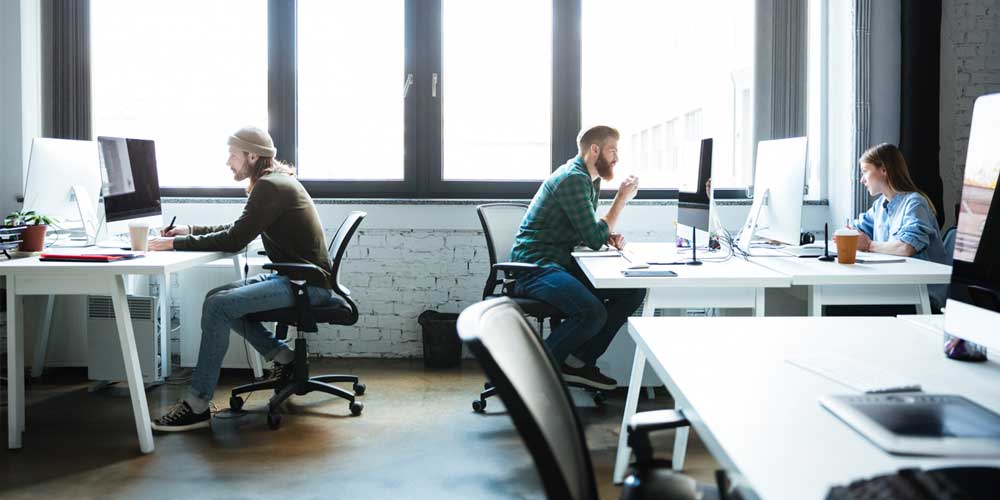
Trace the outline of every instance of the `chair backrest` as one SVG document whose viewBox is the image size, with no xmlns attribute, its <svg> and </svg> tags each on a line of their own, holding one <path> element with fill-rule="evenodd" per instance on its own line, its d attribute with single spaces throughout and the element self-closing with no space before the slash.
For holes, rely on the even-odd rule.
<svg viewBox="0 0 1000 500">
<path fill-rule="evenodd" d="M 330 244 L 328 252 L 332 260 L 331 264 L 333 283 L 333 291 L 343 298 L 349 305 L 352 311 L 352 319 L 357 322 L 358 310 L 357 306 L 350 297 L 350 290 L 340 283 L 340 272 L 342 261 L 348 245 L 357 229 L 360 225 L 367 213 L 362 211 L 352 211 L 344 220 L 338 229 Z"/>
<path fill-rule="evenodd" d="M 945 254 L 945 263 L 949 265 L 953 264 L 953 257 L 956 241 L 956 227 L 952 226 L 944 232 L 942 240 Z"/>
<path fill-rule="evenodd" d="M 597 500 L 597 491 L 591 462 L 581 424 L 564 383 L 552 359 L 516 304 L 510 298 L 502 297 L 474 304 L 460 314 L 457 325 L 460 336 L 477 358 L 497 392 L 533 458 L 548 498 L 579 500 Z"/>
<path fill-rule="evenodd" d="M 509 260 L 511 250 L 521 222 L 528 208 L 528 204 L 520 203 L 491 203 L 477 206 L 477 212 L 480 219 L 487 242 L 491 267 L 498 262 L 505 262 Z"/>
</svg>

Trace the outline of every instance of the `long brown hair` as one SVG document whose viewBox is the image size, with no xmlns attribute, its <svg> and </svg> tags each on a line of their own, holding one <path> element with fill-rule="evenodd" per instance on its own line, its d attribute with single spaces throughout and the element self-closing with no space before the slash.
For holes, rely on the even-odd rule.
<svg viewBox="0 0 1000 500">
<path fill-rule="evenodd" d="M 863 163 L 867 163 L 886 169 L 888 183 L 891 188 L 898 192 L 917 192 L 926 200 L 933 214 L 937 214 L 935 206 L 926 194 L 916 186 L 909 173 L 907 163 L 898 147 L 889 143 L 881 143 L 866 150 L 862 155 L 859 161 Z"/>
<path fill-rule="evenodd" d="M 251 191 L 257 180 L 266 175 L 276 173 L 294 176 L 295 171 L 293 166 L 271 157 L 258 157 L 257 161 L 250 167 L 250 182 L 247 191 Z M 248 153 L 243 154 L 248 155 Z"/>
</svg>

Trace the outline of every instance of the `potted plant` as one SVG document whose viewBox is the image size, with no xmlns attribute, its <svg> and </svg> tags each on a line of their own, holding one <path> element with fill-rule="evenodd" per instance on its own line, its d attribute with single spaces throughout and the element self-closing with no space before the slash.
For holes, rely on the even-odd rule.
<svg viewBox="0 0 1000 500">
<path fill-rule="evenodd" d="M 24 252 L 34 252 L 41 251 L 44 246 L 44 240 L 48 225 L 55 223 L 55 218 L 40 214 L 33 211 L 15 211 L 8 215 L 4 220 L 4 224 L 10 226 L 27 226 L 21 233 L 21 242 L 17 250 Z"/>
</svg>

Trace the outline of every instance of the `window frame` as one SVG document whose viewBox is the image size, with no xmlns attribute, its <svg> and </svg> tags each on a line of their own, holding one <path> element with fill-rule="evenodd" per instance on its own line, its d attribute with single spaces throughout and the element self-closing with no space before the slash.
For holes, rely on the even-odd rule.
<svg viewBox="0 0 1000 500">
<path fill-rule="evenodd" d="M 404 106 L 404 149 L 403 180 L 331 180 L 303 179 L 302 184 L 314 198 L 411 199 L 531 199 L 543 181 L 476 181 L 443 179 L 441 105 L 444 94 L 439 88 L 440 100 L 430 97 L 431 75 L 436 72 L 443 81 L 441 42 L 441 0 L 405 0 L 404 66 L 400 80 L 401 85 L 409 73 L 414 78 Z M 576 137 L 581 126 L 582 2 L 578 0 L 553 0 L 551 172 L 577 153 Z M 283 160 L 297 166 L 297 117 L 297 0 L 268 0 L 268 97 L 269 129 Z M 161 187 L 163 197 L 244 197 L 247 193 L 241 188 L 205 187 Z M 664 189 L 640 189 L 635 199 L 650 200 L 677 200 L 677 188 Z M 747 188 L 717 188 L 715 194 L 716 199 L 746 199 Z M 615 190 L 602 190 L 601 199 L 612 199 Z"/>
</svg>

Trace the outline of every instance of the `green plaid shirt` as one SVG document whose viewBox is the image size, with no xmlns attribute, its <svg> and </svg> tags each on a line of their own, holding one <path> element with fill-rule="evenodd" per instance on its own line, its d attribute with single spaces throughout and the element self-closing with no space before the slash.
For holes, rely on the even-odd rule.
<svg viewBox="0 0 1000 500">
<path fill-rule="evenodd" d="M 533 263 L 542 266 L 559 266 L 571 270 L 573 263 L 572 250 L 581 243 L 597 251 L 608 240 L 610 232 L 606 222 L 596 216 L 600 187 L 600 179 L 592 181 L 582 158 L 576 157 L 560 167 L 543 183 L 534 197 L 521 224 L 510 256 L 513 262 Z"/>
</svg>

